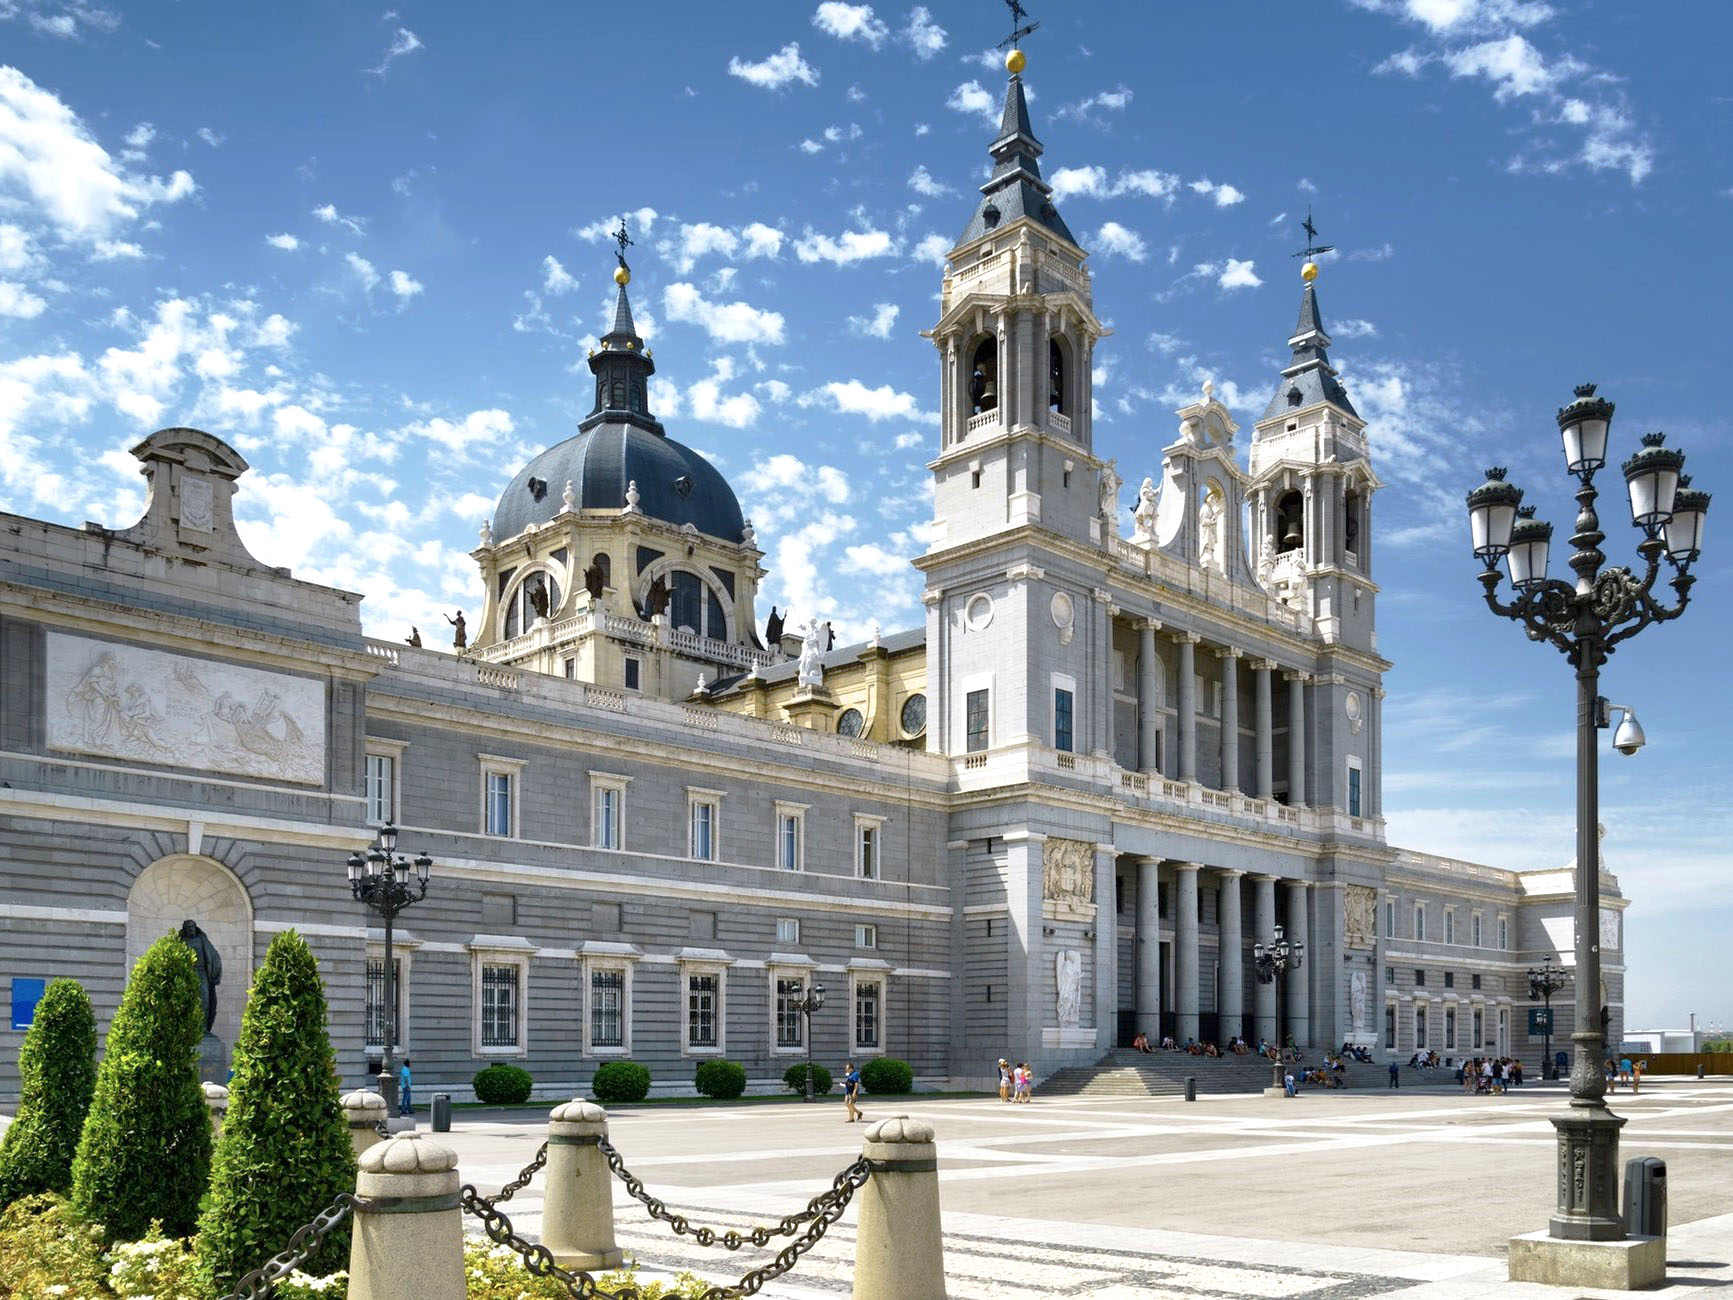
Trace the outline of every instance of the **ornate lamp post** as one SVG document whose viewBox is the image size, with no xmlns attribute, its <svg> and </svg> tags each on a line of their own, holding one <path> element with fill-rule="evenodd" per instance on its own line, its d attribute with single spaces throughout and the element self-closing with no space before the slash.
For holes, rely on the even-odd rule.
<svg viewBox="0 0 1733 1300">
<path fill-rule="evenodd" d="M 1276 988 L 1276 1045 L 1278 1058 L 1274 1066 L 1273 1088 L 1284 1089 L 1284 1062 L 1285 1048 L 1282 1030 L 1285 974 L 1290 970 L 1296 970 L 1303 966 L 1305 944 L 1286 941 L 1283 926 L 1276 925 L 1271 943 L 1256 942 L 1253 947 L 1254 963 L 1257 978 L 1262 984 L 1274 983 Z"/>
<path fill-rule="evenodd" d="M 382 1059 L 377 1089 L 385 1099 L 387 1116 L 398 1113 L 397 1081 L 392 1059 L 397 1029 L 396 1021 L 397 989 L 393 945 L 393 927 L 397 914 L 426 896 L 432 860 L 425 852 L 412 859 L 396 851 L 398 829 L 389 821 L 378 829 L 377 838 L 365 853 L 352 853 L 346 861 L 352 896 L 382 917 L 385 941 L 382 1022 Z M 409 879 L 412 866 L 418 881 L 413 885 Z"/>
<path fill-rule="evenodd" d="M 1644 434 L 1641 448 L 1622 465 L 1644 572 L 1640 578 L 1628 567 L 1605 568 L 1593 475 L 1604 466 L 1613 407 L 1588 384 L 1575 389 L 1575 400 L 1557 413 L 1568 472 L 1578 479 L 1572 582 L 1546 577 L 1546 562 L 1552 527 L 1520 507 L 1522 491 L 1504 481 L 1504 469 L 1495 467 L 1467 499 L 1474 554 L 1484 567 L 1480 577 L 1489 609 L 1522 625 L 1530 639 L 1552 644 L 1572 663 L 1577 679 L 1577 766 L 1575 910 L 1575 1014 L 1570 1112 L 1554 1120 L 1559 1142 L 1558 1207 L 1548 1226 L 1553 1239 L 1622 1240 L 1625 1234 L 1618 1203 L 1618 1133 L 1625 1121 L 1607 1110 L 1602 1065 L 1609 1012 L 1601 1003 L 1597 729 L 1609 726 L 1611 707 L 1598 693 L 1600 667 L 1617 646 L 1652 624 L 1680 617 L 1694 581 L 1688 567 L 1698 557 L 1709 494 L 1689 489 L 1680 451 L 1666 447 L 1661 433 Z M 1628 755 L 1643 745 L 1642 730 L 1627 708 L 1613 745 Z M 1663 559 L 1672 567 L 1673 604 L 1664 604 L 1655 591 Z M 1507 562 L 1515 599 L 1501 602 L 1499 561 Z"/>
<path fill-rule="evenodd" d="M 1532 968 L 1527 972 L 1530 999 L 1544 1002 L 1542 1080 L 1555 1077 L 1550 1041 L 1553 1022 L 1550 1007 L 1550 999 L 1553 993 L 1564 987 L 1568 981 L 1568 975 L 1564 970 L 1549 963 L 1539 968 Z"/>
<path fill-rule="evenodd" d="M 812 1013 L 824 1005 L 826 992 L 824 984 L 814 984 L 802 998 L 794 1004 L 803 1016 L 804 1039 L 806 1050 L 806 1068 L 804 1100 L 809 1103 L 815 1101 L 814 1090 L 813 1049 L 811 1026 Z"/>
</svg>

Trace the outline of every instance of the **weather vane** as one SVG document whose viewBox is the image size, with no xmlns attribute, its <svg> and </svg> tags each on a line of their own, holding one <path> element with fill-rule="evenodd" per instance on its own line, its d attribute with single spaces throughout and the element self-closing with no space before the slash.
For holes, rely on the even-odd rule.
<svg viewBox="0 0 1733 1300">
<path fill-rule="evenodd" d="M 1039 22 L 1033 22 L 1023 25 L 1023 21 L 1028 14 L 1019 0 L 1004 0 L 1011 13 L 1013 29 L 1008 37 L 998 43 L 997 48 L 1003 49 L 1007 46 L 1018 48 L 1020 40 L 1031 33 L 1039 27 Z"/>
<path fill-rule="evenodd" d="M 1308 243 L 1306 248 L 1290 255 L 1294 257 L 1305 257 L 1309 260 L 1324 253 L 1335 251 L 1334 246 L 1317 244 L 1316 240 L 1318 232 L 1313 222 L 1311 208 L 1309 204 L 1307 215 L 1301 226 L 1308 238 Z"/>
<path fill-rule="evenodd" d="M 630 238 L 623 216 L 621 217 L 619 227 L 612 237 L 618 245 L 617 257 L 620 268 L 626 269 L 625 249 L 635 242 Z"/>
</svg>

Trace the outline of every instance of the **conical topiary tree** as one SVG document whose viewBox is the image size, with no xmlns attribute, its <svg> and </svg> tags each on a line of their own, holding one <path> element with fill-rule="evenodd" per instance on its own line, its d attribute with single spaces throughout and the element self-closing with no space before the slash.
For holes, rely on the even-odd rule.
<svg viewBox="0 0 1733 1300">
<path fill-rule="evenodd" d="M 64 978 L 52 981 L 46 989 L 19 1052 L 21 1087 L 17 1115 L 0 1142 L 0 1208 L 28 1194 L 52 1191 L 63 1195 L 70 1189 L 72 1163 L 91 1100 L 95 1077 L 96 1028 L 92 1008 L 86 992 L 76 980 Z"/>
<path fill-rule="evenodd" d="M 211 1194 L 199 1224 L 200 1275 L 214 1295 L 232 1291 L 239 1278 L 284 1248 L 293 1232 L 327 1207 L 340 1192 L 354 1190 L 356 1167 L 326 1022 L 327 1004 L 315 957 L 299 934 L 287 930 L 273 940 L 249 993 L 235 1050 L 228 1111 L 213 1162 Z M 321 1253 L 303 1269 L 316 1275 L 346 1267 L 349 1234 L 346 1227 L 328 1236 Z"/>
<path fill-rule="evenodd" d="M 206 1026 L 193 951 L 175 935 L 159 939 L 136 964 L 106 1039 L 106 1049 L 73 1166 L 72 1203 L 81 1217 L 103 1223 L 116 1241 L 139 1240 L 155 1218 L 169 1236 L 191 1233 L 208 1179 L 211 1149 L 210 1125 L 198 1078 L 199 1045 Z"/>
</svg>

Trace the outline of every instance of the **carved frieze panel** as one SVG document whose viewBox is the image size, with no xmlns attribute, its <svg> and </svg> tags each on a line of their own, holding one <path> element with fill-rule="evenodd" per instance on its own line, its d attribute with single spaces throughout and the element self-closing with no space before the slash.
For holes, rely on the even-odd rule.
<svg viewBox="0 0 1733 1300">
<path fill-rule="evenodd" d="M 1344 940 L 1346 947 L 1363 949 L 1375 946 L 1376 929 L 1377 891 L 1371 887 L 1358 885 L 1347 885 L 1344 896 Z"/>
</svg>

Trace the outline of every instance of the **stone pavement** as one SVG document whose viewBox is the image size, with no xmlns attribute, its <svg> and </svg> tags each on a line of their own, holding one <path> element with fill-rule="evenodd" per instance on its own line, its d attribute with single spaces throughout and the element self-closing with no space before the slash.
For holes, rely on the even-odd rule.
<svg viewBox="0 0 1733 1300">
<path fill-rule="evenodd" d="M 929 1120 L 938 1131 L 949 1295 L 958 1300 L 1010 1295 L 1108 1300 L 1221 1297 L 1440 1300 L 1492 1297 L 1566 1298 L 1618 1294 L 1505 1282 L 1505 1239 L 1544 1227 L 1552 1206 L 1555 1143 L 1547 1116 L 1562 1109 L 1562 1089 L 1533 1087 L 1501 1097 L 1475 1097 L 1437 1089 L 1379 1093 L 1309 1093 L 1293 1101 L 1248 1097 L 1146 1101 L 1065 1099 L 1014 1107 L 989 1099 L 867 1099 L 867 1117 L 907 1112 Z M 767 1221 L 800 1206 L 858 1153 L 861 1129 L 843 1124 L 840 1104 L 620 1109 L 612 1118 L 612 1138 L 628 1164 L 671 1209 L 720 1228 Z M 1733 1083 L 1648 1081 L 1641 1096 L 1616 1095 L 1615 1110 L 1628 1117 L 1621 1158 L 1654 1154 L 1668 1161 L 1671 1222 L 1668 1287 L 1652 1294 L 1682 1296 L 1733 1290 Z M 522 1114 L 460 1113 L 450 1142 L 461 1152 L 463 1176 L 489 1192 L 514 1176 L 542 1140 L 546 1125 Z M 615 1185 L 619 1243 L 651 1273 L 691 1266 L 712 1279 L 732 1281 L 775 1251 L 701 1251 L 653 1222 Z M 854 1241 L 852 1210 L 787 1277 L 764 1288 L 765 1297 L 833 1297 L 848 1294 Z M 538 1181 L 505 1206 L 520 1230 L 537 1230 L 541 1189 Z"/>
</svg>

